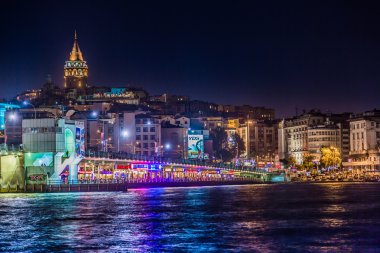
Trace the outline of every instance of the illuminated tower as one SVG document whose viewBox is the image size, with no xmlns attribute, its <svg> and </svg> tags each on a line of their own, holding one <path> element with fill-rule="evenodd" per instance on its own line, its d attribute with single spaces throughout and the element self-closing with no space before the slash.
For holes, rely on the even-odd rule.
<svg viewBox="0 0 380 253">
<path fill-rule="evenodd" d="M 65 62 L 64 69 L 64 81 L 65 81 L 64 85 L 66 89 L 74 89 L 78 91 L 78 93 L 83 93 L 87 86 L 88 71 L 88 67 L 86 61 L 84 61 L 82 53 L 79 48 L 77 35 L 75 31 L 74 44 L 72 50 L 70 54 L 69 60 Z"/>
</svg>

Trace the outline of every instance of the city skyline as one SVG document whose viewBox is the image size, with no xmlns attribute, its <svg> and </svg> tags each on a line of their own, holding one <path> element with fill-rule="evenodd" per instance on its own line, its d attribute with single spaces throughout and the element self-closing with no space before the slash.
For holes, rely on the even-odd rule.
<svg viewBox="0 0 380 253">
<path fill-rule="evenodd" d="M 61 12 L 60 7 L 41 1 L 35 4 L 17 2 L 5 4 L 6 14 L 1 18 L 4 25 L 7 20 L 13 20 L 13 27 L 2 25 L 0 31 L 6 39 L 0 42 L 1 48 L 8 48 L 2 54 L 4 58 L 0 70 L 0 82 L 3 88 L 3 96 L 9 98 L 26 89 L 39 88 L 44 81 L 47 74 L 52 74 L 54 82 L 63 88 L 62 67 L 70 52 L 74 30 L 78 31 L 81 48 L 90 68 L 89 81 L 90 85 L 123 86 L 128 85 L 142 87 L 152 94 L 168 93 L 186 95 L 191 98 L 223 104 L 248 104 L 275 108 L 277 117 L 296 115 L 295 107 L 300 113 L 304 109 L 318 108 L 335 112 L 351 111 L 356 112 L 370 110 L 378 106 L 376 94 L 379 90 L 380 75 L 376 72 L 380 54 L 376 42 L 379 36 L 373 33 L 371 28 L 376 26 L 376 17 L 372 7 L 349 4 L 330 3 L 327 9 L 320 4 L 301 4 L 285 5 L 240 3 L 229 9 L 226 5 L 175 5 L 153 5 L 143 6 L 119 3 L 99 9 L 99 2 L 92 4 L 81 2 L 76 4 L 76 8 L 89 10 L 80 18 L 71 13 Z M 102 19 L 107 19 L 107 26 L 102 23 Z M 289 12 L 295 15 L 286 16 Z"/>
</svg>

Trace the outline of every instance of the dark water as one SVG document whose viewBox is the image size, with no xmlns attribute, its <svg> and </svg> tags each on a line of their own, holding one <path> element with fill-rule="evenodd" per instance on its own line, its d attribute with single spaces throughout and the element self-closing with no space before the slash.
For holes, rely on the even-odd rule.
<svg viewBox="0 0 380 253">
<path fill-rule="evenodd" d="M 242 252 L 313 252 L 317 251 L 332 252 L 380 252 L 380 184 L 313 184 L 267 185 L 185 188 L 171 188 L 131 190 L 127 193 L 82 193 L 60 194 L 0 194 L 0 251 L 7 252 L 17 251 L 34 252 L 47 252 L 51 251 L 76 252 L 209 252 L 237 251 Z"/>
</svg>

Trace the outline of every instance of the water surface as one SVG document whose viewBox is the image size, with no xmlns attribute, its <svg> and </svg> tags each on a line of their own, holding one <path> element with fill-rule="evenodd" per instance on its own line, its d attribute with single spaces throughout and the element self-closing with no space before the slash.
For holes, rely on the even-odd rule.
<svg viewBox="0 0 380 253">
<path fill-rule="evenodd" d="M 228 251 L 251 252 L 311 252 L 364 251 L 380 252 L 380 184 L 373 183 L 361 184 L 336 183 L 332 184 L 295 184 L 176 188 L 164 188 L 132 190 L 126 193 L 65 193 L 43 194 L 0 194 L 0 252 L 46 252 L 50 251 L 69 252 L 201 252 L 219 252 Z"/>
</svg>

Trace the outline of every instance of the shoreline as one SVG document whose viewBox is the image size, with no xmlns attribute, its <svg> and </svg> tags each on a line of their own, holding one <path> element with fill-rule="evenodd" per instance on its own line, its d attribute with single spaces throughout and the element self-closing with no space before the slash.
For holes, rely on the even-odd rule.
<svg viewBox="0 0 380 253">
<path fill-rule="evenodd" d="M 44 184 L 36 185 L 26 185 L 26 189 L 14 189 L 4 190 L 0 192 L 1 193 L 43 193 L 76 192 L 118 192 L 122 191 L 126 192 L 130 189 L 140 189 L 174 187 L 196 187 L 209 186 L 238 185 L 261 184 L 274 184 L 270 182 L 262 182 L 254 180 L 243 180 L 241 181 L 212 181 L 190 182 L 160 182 L 138 183 L 121 183 L 99 184 L 66 184 L 48 185 Z"/>
<path fill-rule="evenodd" d="M 251 181 L 232 181 L 228 182 L 208 181 L 203 182 L 161 182 L 149 183 L 105 184 L 70 184 L 64 185 L 28 185 L 26 191 L 22 189 L 17 190 L 13 189 L 9 191 L 1 191 L 0 194 L 13 193 L 53 193 L 84 192 L 128 192 L 129 189 L 138 189 L 161 188 L 182 188 L 189 187 L 218 186 L 261 185 L 288 185 L 319 184 L 332 184 L 330 183 L 339 184 L 375 184 L 380 182 L 376 181 L 321 181 L 315 182 L 311 181 L 307 182 L 285 182 L 279 183 Z"/>
</svg>

